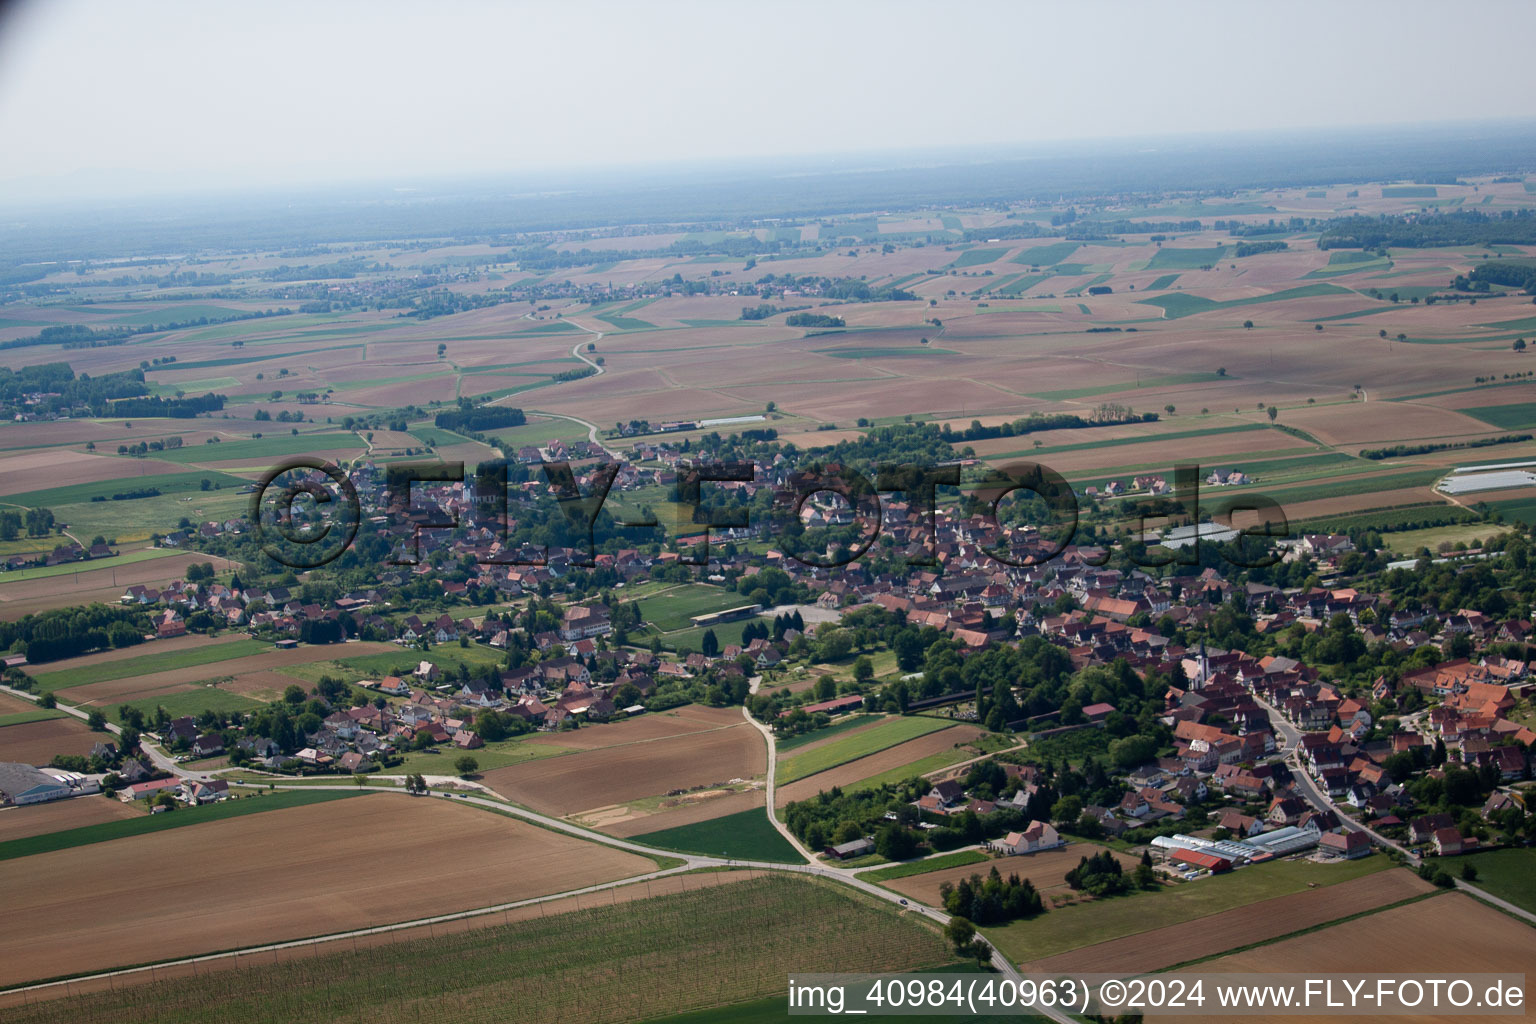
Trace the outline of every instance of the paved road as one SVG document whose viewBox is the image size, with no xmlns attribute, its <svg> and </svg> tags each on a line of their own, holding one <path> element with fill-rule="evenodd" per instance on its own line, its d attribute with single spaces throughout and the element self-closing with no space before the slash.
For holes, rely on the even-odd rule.
<svg viewBox="0 0 1536 1024">
<path fill-rule="evenodd" d="M 1423 859 L 1415 852 L 1348 816 L 1342 808 L 1317 787 L 1302 765 L 1299 754 L 1301 732 L 1289 724 L 1274 707 L 1255 697 L 1260 706 L 1265 709 L 1278 733 L 1284 737 L 1288 760 L 1304 798 L 1319 810 L 1333 810 L 1346 830 L 1365 832 L 1373 842 L 1402 856 L 1409 867 L 1418 867 Z M 1454 879 L 1457 888 L 1528 922 L 1536 925 L 1536 915 L 1463 880 Z"/>
<path fill-rule="evenodd" d="M 152 743 L 145 735 L 141 733 L 140 748 L 157 769 L 167 771 L 181 778 L 206 781 L 210 776 L 185 770 L 175 763 L 174 759 Z M 60 703 L 56 705 L 57 710 L 82 720 L 88 720 L 90 714 L 76 707 Z M 0 685 L 0 690 L 11 695 L 35 702 L 39 701 L 40 696 L 7 686 Z M 109 733 L 120 736 L 122 731 L 120 726 L 107 722 L 106 729 Z"/>
<path fill-rule="evenodd" d="M 96 973 L 70 981 L 82 981 L 140 973 L 166 967 L 251 955 L 492 914 L 524 906 L 595 892 L 697 869 L 727 867 L 798 872 L 838 882 L 946 926 L 951 916 L 857 877 L 854 870 L 817 863 L 814 856 L 773 814 L 773 778 L 776 767 L 776 743 L 771 730 L 742 710 L 748 721 L 764 735 L 767 748 L 766 812 L 771 823 L 808 863 L 786 864 L 694 855 L 656 848 L 606 835 L 499 800 L 457 792 L 434 791 L 434 796 L 478 805 L 592 842 L 651 857 L 681 859 L 684 864 L 612 882 L 489 907 L 274 944 L 270 944 L 160 963 L 154 966 Z M 350 785 L 292 785 L 230 782 L 232 786 L 294 790 L 367 791 L 414 799 L 432 799 L 411 796 L 400 789 Z M 185 778 L 207 778 L 181 769 L 165 754 L 144 741 L 141 745 L 158 766 Z M 991 962 L 1000 973 L 1016 981 L 1023 978 L 1015 965 L 994 948 Z M 1060 1024 L 1072 1024 L 1072 1018 L 1051 1007 L 1036 1006 L 1033 1010 Z M 52 988 L 71 982 L 54 982 L 24 987 L 23 992 Z M 428 783 L 463 785 L 462 780 L 434 776 Z M 36 701 L 35 695 L 1 686 L 6 692 Z M 61 705 L 59 709 L 83 719 L 86 713 Z M 755 692 L 762 679 L 755 676 L 750 688 Z M 108 725 L 110 732 L 121 733 L 117 726 Z"/>
</svg>

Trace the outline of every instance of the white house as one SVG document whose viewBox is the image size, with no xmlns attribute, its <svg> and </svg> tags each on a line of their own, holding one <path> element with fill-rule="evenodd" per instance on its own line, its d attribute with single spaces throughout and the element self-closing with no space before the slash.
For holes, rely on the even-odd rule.
<svg viewBox="0 0 1536 1024">
<path fill-rule="evenodd" d="M 1028 854 L 1058 847 L 1065 845 L 1056 829 L 1047 822 L 1035 820 L 1031 822 L 1023 832 L 1012 832 L 991 845 L 995 851 L 1010 855 Z"/>
</svg>

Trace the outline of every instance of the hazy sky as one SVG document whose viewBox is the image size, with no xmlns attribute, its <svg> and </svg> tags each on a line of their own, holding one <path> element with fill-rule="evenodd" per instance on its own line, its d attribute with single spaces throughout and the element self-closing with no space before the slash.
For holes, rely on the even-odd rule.
<svg viewBox="0 0 1536 1024">
<path fill-rule="evenodd" d="M 405 181 L 431 176 L 732 157 L 1208 132 L 1534 116 L 1528 55 L 1536 24 L 1536 2 L 1509 0 L 1458 11 L 1439 2 L 1219 2 L 1093 3 L 779 2 L 474 3 L 428 2 L 167 2 L 37 0 L 11 7 L 0 27 L 0 197 L 14 199 L 352 180 Z"/>
</svg>

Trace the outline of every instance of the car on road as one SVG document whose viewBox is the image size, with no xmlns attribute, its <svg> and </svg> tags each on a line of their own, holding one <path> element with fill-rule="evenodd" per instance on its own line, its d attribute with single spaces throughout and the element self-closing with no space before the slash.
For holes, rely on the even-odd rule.
<svg viewBox="0 0 1536 1024">
<path fill-rule="evenodd" d="M 900 899 L 900 905 L 905 907 L 909 905 L 908 900 L 906 899 Z"/>
</svg>

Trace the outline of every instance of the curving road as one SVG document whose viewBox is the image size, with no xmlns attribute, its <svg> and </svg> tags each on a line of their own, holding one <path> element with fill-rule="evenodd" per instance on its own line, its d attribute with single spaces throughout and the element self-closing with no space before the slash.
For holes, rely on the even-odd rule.
<svg viewBox="0 0 1536 1024">
<path fill-rule="evenodd" d="M 951 920 L 948 914 L 857 877 L 854 869 L 824 865 L 774 816 L 774 778 L 777 757 L 776 744 L 771 729 L 752 718 L 743 707 L 743 715 L 763 736 L 767 745 L 766 810 L 770 823 L 808 863 L 788 864 L 697 855 L 657 848 L 607 835 L 497 799 L 458 792 L 437 791 L 419 798 L 394 787 L 343 785 L 288 785 L 231 781 L 231 786 L 256 789 L 365 791 L 412 799 L 442 798 L 470 803 L 592 842 L 645 856 L 683 860 L 681 865 L 610 882 L 487 907 L 277 943 L 272 943 L 82 976 L 63 981 L 41 983 L 8 991 L 38 991 L 87 980 L 132 975 L 168 967 L 253 955 L 482 916 L 701 869 L 714 868 L 744 868 L 802 873 L 846 885 L 944 926 Z M 146 742 L 140 744 L 157 766 L 183 778 L 205 779 L 209 776 L 184 771 L 161 751 Z M 1023 977 L 1013 963 L 994 947 L 991 960 L 996 971 L 1016 981 Z M 1072 1018 L 1053 1007 L 1035 1006 L 1033 1011 L 1061 1024 L 1073 1024 Z M 435 775 L 428 783 L 464 785 L 463 780 Z M 0 690 L 35 701 L 37 696 L 0 685 Z M 60 710 L 82 719 L 88 716 L 75 708 L 60 705 Z M 755 692 L 762 680 L 754 676 L 750 689 Z M 108 725 L 110 732 L 121 733 L 120 727 Z"/>
</svg>

